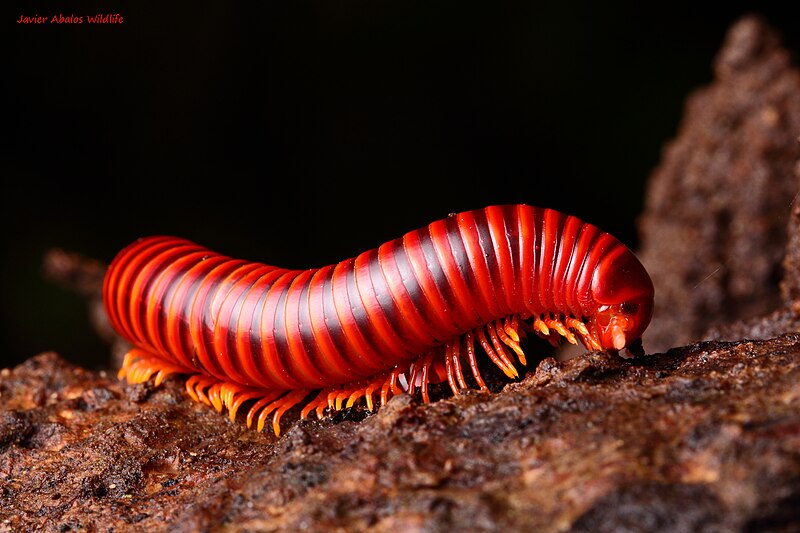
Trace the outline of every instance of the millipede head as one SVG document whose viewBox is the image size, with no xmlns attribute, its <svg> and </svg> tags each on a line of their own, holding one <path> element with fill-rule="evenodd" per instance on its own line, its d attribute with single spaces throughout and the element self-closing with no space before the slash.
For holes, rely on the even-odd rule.
<svg viewBox="0 0 800 533">
<path fill-rule="evenodd" d="M 613 350 L 620 350 L 638 341 L 649 324 L 652 317 L 654 302 L 654 287 L 651 279 L 644 267 L 632 252 L 624 247 L 620 247 L 620 252 L 611 255 L 599 264 L 595 271 L 592 283 L 592 295 L 599 308 L 591 315 L 588 328 L 595 333 L 604 349 Z"/>
</svg>

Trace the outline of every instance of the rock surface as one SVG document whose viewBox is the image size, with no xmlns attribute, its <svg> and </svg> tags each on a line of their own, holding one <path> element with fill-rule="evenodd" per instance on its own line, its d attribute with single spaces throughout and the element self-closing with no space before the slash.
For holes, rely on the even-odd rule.
<svg viewBox="0 0 800 533">
<path fill-rule="evenodd" d="M 795 197 L 790 213 L 787 249 L 783 264 L 785 274 L 781 284 L 781 290 L 784 301 L 788 304 L 800 301 L 800 203 Z M 800 161 L 796 167 L 796 174 L 800 180 Z"/>
<path fill-rule="evenodd" d="M 800 529 L 800 259 L 800 210 L 789 210 L 798 180 L 791 173 L 799 152 L 793 138 L 800 132 L 798 76 L 772 33 L 758 19 L 748 18 L 735 25 L 716 64 L 717 82 L 692 97 L 681 132 L 654 176 L 643 221 L 645 257 L 655 278 L 660 305 L 646 349 L 699 337 L 731 340 L 702 342 L 627 360 L 611 354 L 589 353 L 561 362 L 546 358 L 521 381 L 511 384 L 485 370 L 495 394 L 471 392 L 423 405 L 408 395 L 397 396 L 372 416 L 353 408 L 324 421 L 284 419 L 284 434 L 258 433 L 188 398 L 178 377 L 156 388 L 151 383 L 129 385 L 108 374 L 75 367 L 53 353 L 40 354 L 12 369 L 0 370 L 0 531 L 448 531 L 795 531 Z M 48 276 L 87 295 L 98 331 L 109 331 L 96 304 L 103 267 L 74 255 L 55 252 L 46 260 Z M 785 270 L 779 290 L 778 278 L 782 259 Z"/>
<path fill-rule="evenodd" d="M 662 161 L 649 180 L 644 213 L 640 222 L 642 238 L 641 258 L 653 278 L 657 294 L 654 319 L 644 338 L 646 349 L 656 351 L 707 338 L 703 334 L 710 327 L 771 312 L 782 303 L 780 283 L 790 210 L 800 189 L 800 176 L 794 172 L 800 153 L 800 72 L 792 63 L 790 53 L 781 47 L 778 36 L 758 18 L 748 17 L 733 26 L 714 64 L 715 82 L 689 96 L 677 138 L 666 147 Z M 800 292 L 800 285 L 793 281 L 784 286 L 784 297 L 795 298 Z M 788 268 L 796 267 L 798 259 L 790 255 Z"/>
<path fill-rule="evenodd" d="M 548 358 L 523 380 L 491 395 L 472 393 L 422 406 L 410 396 L 397 396 L 376 414 L 357 422 L 354 411 L 332 420 L 296 422 L 279 440 L 269 433 L 256 433 L 187 398 L 178 379 L 154 389 L 150 384 L 133 386 L 68 364 L 54 354 L 42 354 L 3 374 L 0 386 L 4 410 L 0 418 L 0 525 L 14 531 L 44 527 L 48 532 L 87 529 L 197 531 L 219 528 L 233 531 L 318 530 L 435 531 L 443 530 L 586 531 L 733 531 L 800 523 L 800 335 L 788 334 L 771 340 L 735 343 L 707 342 L 627 361 L 612 355 L 589 354 L 560 364 Z"/>
</svg>

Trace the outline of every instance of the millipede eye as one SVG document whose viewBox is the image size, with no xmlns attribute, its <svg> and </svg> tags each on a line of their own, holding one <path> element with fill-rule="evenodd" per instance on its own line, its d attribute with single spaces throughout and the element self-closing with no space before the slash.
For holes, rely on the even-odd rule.
<svg viewBox="0 0 800 533">
<path fill-rule="evenodd" d="M 637 312 L 639 307 L 637 303 L 625 302 L 621 304 L 620 310 L 627 315 L 632 315 Z"/>
</svg>

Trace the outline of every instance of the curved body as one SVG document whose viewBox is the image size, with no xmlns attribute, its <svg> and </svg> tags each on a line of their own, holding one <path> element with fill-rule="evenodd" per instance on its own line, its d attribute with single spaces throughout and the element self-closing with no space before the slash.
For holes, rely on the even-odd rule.
<svg viewBox="0 0 800 533">
<path fill-rule="evenodd" d="M 613 237 L 594 226 L 554 210 L 521 205 L 495 206 L 450 216 L 337 264 L 309 270 L 290 270 L 221 256 L 189 241 L 171 237 L 151 237 L 138 240 L 120 252 L 110 266 L 104 282 L 104 304 L 113 327 L 128 341 L 178 372 L 196 373 L 214 380 L 251 388 L 278 391 L 324 389 L 357 382 L 414 364 L 428 354 L 444 353 L 444 345 L 488 324 L 514 316 L 523 321 L 550 321 L 579 336 L 590 349 L 620 349 L 640 337 L 652 313 L 653 284 L 631 251 Z M 533 331 L 543 336 L 552 328 L 536 326 Z"/>
</svg>

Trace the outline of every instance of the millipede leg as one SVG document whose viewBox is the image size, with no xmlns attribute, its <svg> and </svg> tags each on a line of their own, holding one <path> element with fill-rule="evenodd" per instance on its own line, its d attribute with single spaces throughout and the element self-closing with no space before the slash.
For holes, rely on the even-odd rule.
<svg viewBox="0 0 800 533">
<path fill-rule="evenodd" d="M 323 389 L 318 393 L 316 397 L 305 405 L 301 412 L 300 418 L 305 420 L 310 412 L 315 410 L 319 419 L 321 419 L 325 408 L 327 405 L 327 397 L 330 391 L 327 389 Z"/>
<path fill-rule="evenodd" d="M 191 373 L 192 371 L 181 366 L 170 362 L 154 354 L 138 348 L 134 348 L 124 355 L 123 363 L 117 374 L 119 379 L 125 379 L 131 384 L 147 382 L 154 375 L 156 375 L 155 385 L 158 386 L 167 377 L 172 374 Z"/>
<path fill-rule="evenodd" d="M 467 385 L 462 370 L 460 353 L 461 347 L 461 340 L 459 339 L 453 342 L 452 361 L 453 370 L 460 389 L 466 389 Z"/>
<path fill-rule="evenodd" d="M 515 368 L 508 362 L 500 357 L 491 346 L 482 327 L 475 330 L 475 332 L 480 344 L 495 365 L 499 368 L 511 379 L 518 378 L 518 374 Z"/>
<path fill-rule="evenodd" d="M 503 362 L 510 368 L 514 368 L 516 373 L 516 370 L 511 359 L 505 349 L 503 343 L 501 343 L 500 336 L 498 335 L 498 331 L 494 324 L 490 322 L 491 323 L 486 324 L 485 329 L 496 352 Z"/>
<path fill-rule="evenodd" d="M 188 378 L 185 387 L 190 396 L 196 401 L 211 406 L 213 404 L 204 391 L 216 383 L 216 381 L 209 377 L 201 374 L 194 374 Z"/>
<path fill-rule="evenodd" d="M 496 332 L 501 341 L 515 352 L 519 361 L 522 365 L 526 365 L 526 357 L 519 343 L 519 337 L 515 329 L 508 327 L 508 320 L 505 325 L 498 320 L 495 325 Z M 513 336 L 508 334 L 510 330 L 513 334 Z"/>
<path fill-rule="evenodd" d="M 375 407 L 373 395 L 379 390 L 382 404 L 388 401 L 389 394 L 396 394 L 403 392 L 396 387 L 397 376 L 400 372 L 396 369 L 379 375 L 368 380 L 359 381 L 344 387 L 323 389 L 310 401 L 303 408 L 300 416 L 303 420 L 314 410 L 319 419 L 323 418 L 326 407 L 334 411 L 352 407 L 363 398 L 369 411 L 373 411 Z"/>
<path fill-rule="evenodd" d="M 407 384 L 408 388 L 407 389 L 408 394 L 414 394 L 418 374 L 420 366 L 420 361 L 416 361 L 411 364 L 408 375 Z"/>
<path fill-rule="evenodd" d="M 308 395 L 309 391 L 307 390 L 297 390 L 277 400 L 278 404 L 274 413 L 272 425 L 274 433 L 276 437 L 280 435 L 280 419 L 285 412 L 298 404 Z"/>
<path fill-rule="evenodd" d="M 367 407 L 369 411 L 374 411 L 373 393 L 381 388 L 386 378 L 382 377 L 382 376 L 372 381 L 365 391 L 365 395 L 366 399 Z"/>
<path fill-rule="evenodd" d="M 572 344 L 577 344 L 577 341 L 574 335 L 565 326 L 559 319 L 555 317 L 545 318 L 544 321 L 549 328 L 555 331 L 560 335 L 565 338 Z"/>
<path fill-rule="evenodd" d="M 429 376 L 431 367 L 433 363 L 433 353 L 430 353 L 423 358 L 421 373 L 421 379 L 422 397 L 424 403 L 430 403 L 429 392 L 428 394 Z"/>
<path fill-rule="evenodd" d="M 402 389 L 398 385 L 398 376 L 402 373 L 399 368 L 395 368 L 389 375 L 388 379 L 386 380 L 381 388 L 381 405 L 385 405 L 389 397 L 389 393 L 396 395 L 403 393 Z"/>
<path fill-rule="evenodd" d="M 252 406 L 248 412 L 246 419 L 246 423 L 248 428 L 252 426 L 252 423 L 255 416 L 261 409 L 269 404 L 277 398 L 284 394 L 284 391 L 271 391 L 270 393 L 266 394 Z M 263 429 L 263 420 L 262 422 L 262 426 L 259 430 Z"/>
<path fill-rule="evenodd" d="M 223 408 L 223 404 L 220 396 L 221 392 L 221 383 L 215 383 L 208 388 L 207 396 L 211 404 L 215 409 L 219 413 L 221 413 Z"/>
<path fill-rule="evenodd" d="M 574 329 L 587 349 L 592 350 L 598 350 L 602 349 L 599 339 L 590 333 L 585 324 L 580 320 L 570 317 L 566 317 L 565 324 L 570 328 Z"/>
<path fill-rule="evenodd" d="M 445 365 L 448 383 L 454 395 L 458 395 L 460 392 L 456 384 L 456 381 L 454 373 L 454 369 L 453 354 L 457 341 L 452 341 L 447 343 L 445 349 Z"/>
<path fill-rule="evenodd" d="M 253 391 L 255 392 L 244 392 L 237 394 L 228 401 L 227 405 L 229 412 L 229 417 L 231 421 L 235 421 L 238 410 L 244 402 L 255 399 L 263 395 L 263 392 Z"/>
<path fill-rule="evenodd" d="M 474 338 L 472 332 L 467 332 L 465 335 L 467 357 L 473 376 L 481 390 L 488 392 L 488 388 L 483 380 L 478 368 L 474 347 Z"/>
</svg>

